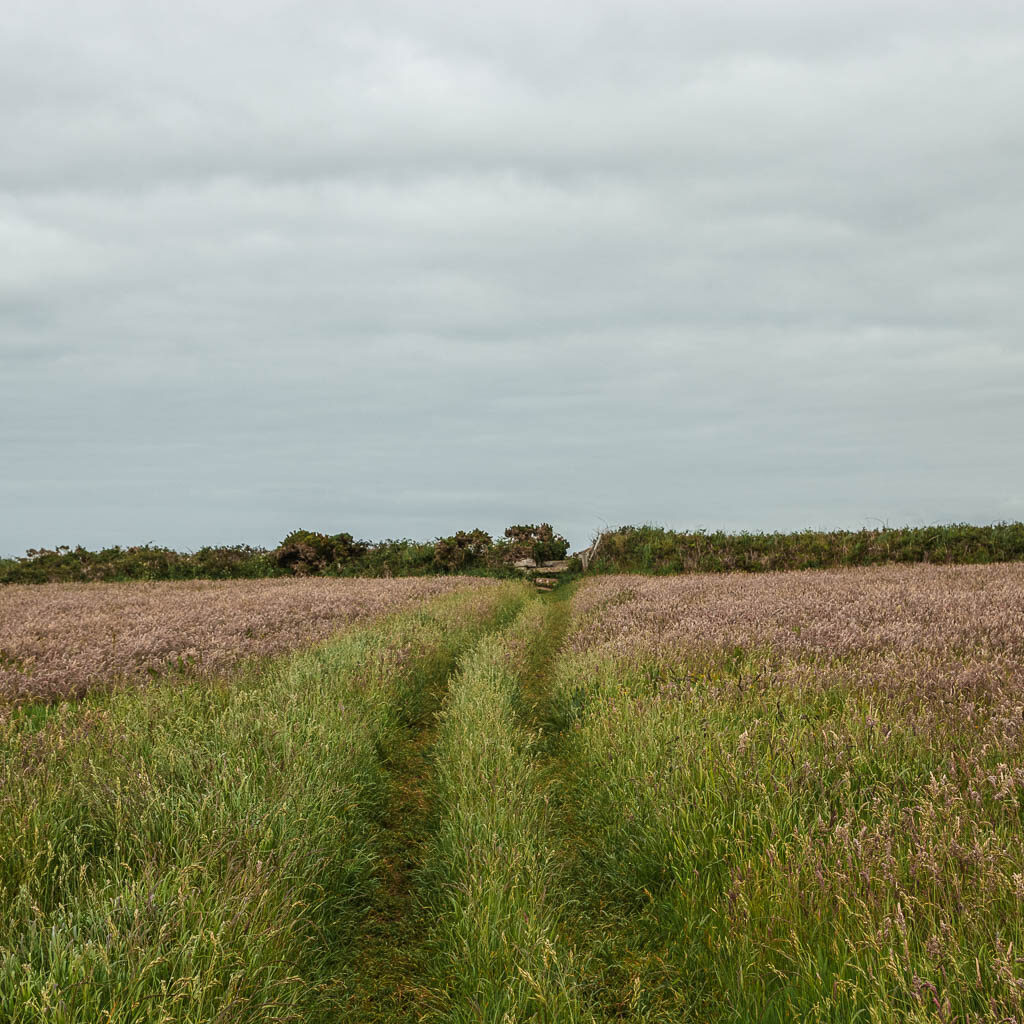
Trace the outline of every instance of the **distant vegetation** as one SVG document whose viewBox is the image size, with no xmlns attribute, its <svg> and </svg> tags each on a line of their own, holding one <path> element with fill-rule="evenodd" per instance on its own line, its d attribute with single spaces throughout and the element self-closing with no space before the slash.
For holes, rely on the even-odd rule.
<svg viewBox="0 0 1024 1024">
<path fill-rule="evenodd" d="M 430 542 L 418 542 L 406 539 L 373 542 L 354 539 L 350 533 L 327 534 L 306 530 L 294 530 L 273 550 L 243 545 L 204 548 L 184 553 L 153 545 L 125 547 L 115 546 L 98 551 L 62 546 L 52 549 L 31 549 L 22 558 L 0 559 L 0 583 L 215 579 L 250 579 L 286 576 L 386 577 L 476 573 L 499 576 L 512 575 L 514 561 L 528 557 L 538 561 L 565 558 L 569 541 L 555 532 L 549 523 L 509 526 L 503 538 L 493 538 L 483 530 L 462 531 Z"/>
<path fill-rule="evenodd" d="M 892 563 L 980 564 L 1024 560 L 1024 522 L 982 526 L 959 524 L 923 527 L 850 531 L 774 533 L 677 532 L 653 526 L 627 526 L 603 534 L 588 567 L 595 572 L 672 574 L 684 572 L 767 571 L 833 568 Z"/>
<path fill-rule="evenodd" d="M 0 582 L 11 583 L 154 580 L 221 579 L 248 579 L 280 575 L 266 550 L 244 545 L 225 547 L 204 547 L 195 552 L 181 553 L 161 546 L 146 545 L 127 547 L 116 546 L 92 552 L 83 547 L 60 546 L 54 549 L 30 549 L 22 558 L 0 559 Z"/>
<path fill-rule="evenodd" d="M 478 528 L 424 542 L 408 540 L 358 541 L 349 533 L 328 534 L 305 530 L 292 531 L 274 550 L 244 545 L 204 548 L 184 553 L 153 545 L 88 550 L 82 547 L 29 550 L 22 558 L 0 559 L 0 583 L 265 578 L 287 576 L 391 577 L 464 573 L 497 576 L 512 576 L 514 562 L 525 557 L 540 561 L 566 558 L 569 543 L 547 523 L 510 526 L 499 539 Z M 763 571 L 845 567 L 889 563 L 988 563 L 1024 560 L 1024 522 L 981 526 L 963 524 L 874 530 L 784 533 L 677 532 L 655 526 L 625 526 L 603 533 L 588 563 L 589 570 L 602 573 L 674 574 L 684 572 Z"/>
</svg>

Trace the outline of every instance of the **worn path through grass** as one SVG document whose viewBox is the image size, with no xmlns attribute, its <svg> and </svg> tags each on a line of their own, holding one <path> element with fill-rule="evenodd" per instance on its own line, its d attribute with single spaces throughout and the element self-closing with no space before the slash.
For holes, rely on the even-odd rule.
<svg viewBox="0 0 1024 1024">
<path fill-rule="evenodd" d="M 436 731 L 433 713 L 429 719 L 410 727 L 403 745 L 390 761 L 389 797 L 377 848 L 377 872 L 378 890 L 369 909 L 356 944 L 356 952 L 339 984 L 353 1021 L 370 1022 L 400 1022 L 421 1020 L 430 994 L 423 982 L 426 971 L 424 943 L 425 920 L 417 905 L 415 876 L 431 831 L 431 802 L 428 790 L 431 759 L 430 753 Z"/>
<path fill-rule="evenodd" d="M 459 988 L 459 962 L 453 962 L 437 920 L 456 913 L 449 890 L 466 882 L 457 863 L 463 850 L 472 847 L 472 837 L 462 835 L 466 814 L 476 815 L 481 794 L 474 791 L 474 782 L 459 776 L 458 761 L 475 766 L 489 760 L 484 745 L 507 729 L 516 747 L 504 751 L 509 763 L 497 765 L 503 783 L 518 775 L 529 788 L 529 802 L 544 803 L 540 737 L 548 726 L 550 713 L 546 679 L 567 625 L 569 587 L 550 595 L 531 596 L 514 622 L 483 638 L 460 659 L 458 669 L 437 685 L 426 712 L 408 725 L 404 739 L 389 757 L 390 795 L 378 842 L 378 888 L 344 974 L 338 981 L 342 1003 L 348 1007 L 348 1019 L 365 1023 L 448 1019 L 460 1009 L 451 1005 L 453 991 Z M 497 721 L 462 723 L 462 702 L 482 675 L 492 672 L 496 661 L 510 666 L 504 681 L 508 714 L 503 713 L 493 693 L 483 693 L 485 715 L 494 709 Z M 452 730 L 466 727 L 472 732 L 453 741 Z M 438 709 L 442 709 L 440 745 Z M 452 770 L 460 780 L 452 785 Z M 526 835 L 521 842 L 540 839 Z"/>
<path fill-rule="evenodd" d="M 520 717 L 523 728 L 540 733 L 542 740 L 541 750 L 546 753 L 550 737 L 558 730 L 559 724 L 552 699 L 551 676 L 556 656 L 567 631 L 570 618 L 570 602 L 575 585 L 562 587 L 540 598 L 545 604 L 546 613 L 541 627 L 531 645 L 528 659 L 519 677 L 522 703 Z"/>
</svg>

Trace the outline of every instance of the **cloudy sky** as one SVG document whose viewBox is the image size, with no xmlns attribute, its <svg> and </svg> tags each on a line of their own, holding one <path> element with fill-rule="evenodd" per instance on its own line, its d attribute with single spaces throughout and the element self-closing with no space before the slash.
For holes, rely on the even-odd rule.
<svg viewBox="0 0 1024 1024">
<path fill-rule="evenodd" d="M 1024 519 L 1024 6 L 1016 0 L 802 0 L 585 0 L 175 3 L 8 0 L 0 33 L 0 555 L 62 543 L 273 543 L 293 527 L 422 539 L 464 528 L 549 519 L 579 546 L 603 523 L 764 530 Z"/>
</svg>

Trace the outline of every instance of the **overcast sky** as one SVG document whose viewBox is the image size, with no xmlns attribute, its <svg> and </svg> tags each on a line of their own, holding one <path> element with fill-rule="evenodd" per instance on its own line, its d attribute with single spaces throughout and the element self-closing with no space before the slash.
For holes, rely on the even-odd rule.
<svg viewBox="0 0 1024 1024">
<path fill-rule="evenodd" d="M 763 530 L 1024 519 L 1024 3 L 980 0 L 563 1 L 223 3 L 8 0 L 0 30 L 0 555 L 58 543 L 272 544 L 294 527 L 424 539 L 459 529 L 548 519 L 579 547 L 604 523 Z"/>
</svg>

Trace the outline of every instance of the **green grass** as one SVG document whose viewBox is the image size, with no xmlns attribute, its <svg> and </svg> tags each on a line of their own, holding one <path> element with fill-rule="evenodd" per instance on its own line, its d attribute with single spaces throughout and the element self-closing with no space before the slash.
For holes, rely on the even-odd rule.
<svg viewBox="0 0 1024 1024">
<path fill-rule="evenodd" d="M 535 645 L 538 637 L 552 639 L 552 623 L 560 606 L 551 601 L 534 601 L 505 633 L 481 642 L 463 662 L 444 707 L 438 727 L 436 781 L 439 822 L 424 869 L 428 905 L 436 921 L 432 937 L 435 990 L 440 1002 L 432 1019 L 451 1022 L 502 1021 L 572 1022 L 590 1019 L 578 993 L 582 966 L 564 939 L 564 918 L 571 908 L 561 896 L 550 795 L 537 764 L 537 737 L 520 725 L 523 676 L 539 669 Z"/>
<path fill-rule="evenodd" d="M 388 797 L 388 766 L 408 727 L 432 712 L 432 689 L 476 638 L 511 615 L 524 599 L 521 585 L 480 595 L 457 595 L 230 681 L 154 687 L 56 707 L 39 730 L 25 729 L 25 717 L 10 721 L 0 739 L 0 1018 L 13 1024 L 93 1024 L 97 1022 L 337 1020 L 333 981 L 380 886 L 376 840 Z"/>
<path fill-rule="evenodd" d="M 1014 953 L 1024 939 L 1020 801 L 992 796 L 1005 753 L 915 727 L 912 708 L 889 706 L 865 689 L 844 686 L 790 691 L 738 685 L 734 654 L 716 666 L 623 662 L 596 655 L 562 659 L 556 687 L 566 725 L 562 755 L 570 786 L 577 850 L 573 876 L 585 908 L 573 940 L 590 958 L 589 992 L 603 1020 L 622 1015 L 633 1021 L 765 1021 L 1012 1020 L 1024 1007 L 1021 963 Z M 974 781 L 949 781 L 950 764 L 967 765 Z M 896 723 L 883 739 L 876 722 Z"/>
<path fill-rule="evenodd" d="M 523 583 L 507 583 L 482 593 L 454 595 L 222 680 L 161 685 L 12 714 L 0 730 L 0 1019 L 15 1024 L 304 1021 L 595 1024 L 599 1022 L 1010 1021 L 1024 1013 L 1024 865 L 1019 771 L 1003 747 L 941 724 L 922 694 L 898 698 L 873 691 L 854 658 L 791 663 L 770 650 L 731 648 L 697 658 L 640 648 L 622 657 L 567 645 L 572 586 L 541 596 Z M 1017 718 L 992 724 L 1016 736 Z M 970 721 L 987 723 L 981 702 Z"/>
</svg>

